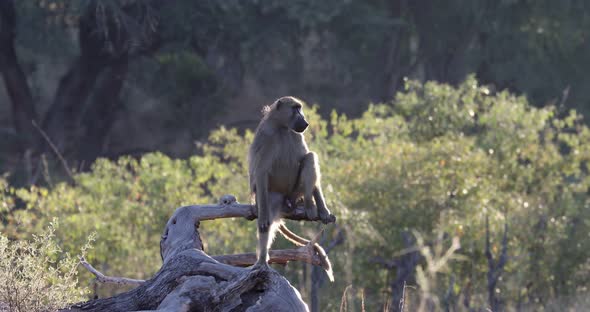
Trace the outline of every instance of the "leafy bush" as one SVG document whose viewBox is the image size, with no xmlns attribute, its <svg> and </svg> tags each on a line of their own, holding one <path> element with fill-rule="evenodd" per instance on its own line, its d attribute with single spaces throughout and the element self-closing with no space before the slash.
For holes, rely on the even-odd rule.
<svg viewBox="0 0 590 312">
<path fill-rule="evenodd" d="M 575 298 L 587 292 L 590 224 L 588 163 L 590 159 L 590 132 L 575 112 L 563 113 L 552 107 L 534 109 L 525 99 L 506 92 L 491 93 L 471 77 L 457 87 L 431 82 L 423 84 L 409 81 L 390 103 L 372 105 L 362 116 L 352 119 L 333 111 L 328 121 L 321 119 L 314 108 L 307 110 L 311 125 L 307 134 L 310 148 L 320 154 L 324 187 L 329 206 L 338 217 L 338 226 L 346 231 L 346 241 L 330 253 L 336 272 L 342 272 L 336 283 L 322 289 L 322 310 L 336 310 L 344 289 L 351 284 L 356 286 L 346 294 L 360 306 L 360 288 L 364 289 L 367 310 L 379 310 L 386 301 L 396 274 L 375 264 L 375 257 L 393 260 L 405 247 L 401 233 L 413 230 L 421 232 L 427 245 L 437 240 L 439 231 L 460 238 L 462 248 L 455 252 L 466 261 L 449 262 L 445 273 L 436 273 L 437 281 L 429 286 L 428 296 L 456 298 L 469 294 L 471 307 L 487 307 L 487 265 L 485 254 L 485 218 L 490 220 L 492 254 L 499 253 L 504 224 L 508 223 L 508 261 L 495 291 L 507 306 L 538 306 L 565 296 Z M 49 188 L 37 187 L 15 190 L 6 185 L 0 194 L 5 220 L 2 230 L 12 237 L 21 238 L 40 231 L 55 216 L 65 225 L 55 233 L 65 250 L 71 251 L 82 245 L 90 232 L 96 231 L 98 235 L 95 251 L 87 258 L 106 274 L 143 278 L 151 276 L 160 266 L 158 243 L 164 223 L 179 205 L 212 203 L 223 194 L 233 193 L 242 201 L 249 201 L 245 155 L 253 133 L 239 134 L 236 130 L 221 128 L 211 133 L 208 142 L 201 145 L 202 153 L 184 160 L 173 159 L 158 153 L 148 154 L 139 159 L 124 157 L 114 161 L 101 159 L 95 163 L 91 172 L 75 175 L 77 187 L 62 183 Z M 206 251 L 211 254 L 255 251 L 255 225 L 245 220 L 218 220 L 200 224 Z M 308 301 L 309 279 L 305 267 L 295 264 L 283 269 Z M 318 229 L 317 225 L 292 223 L 295 230 L 307 236 Z M 27 204 L 27 209 L 13 209 L 15 197 Z M 427 285 L 412 278 L 407 281 L 409 285 Z M 325 239 L 330 240 L 335 231 L 330 225 Z M 282 241 L 277 241 L 276 248 L 289 246 Z"/>
<path fill-rule="evenodd" d="M 51 311 L 64 307 L 69 303 L 77 302 L 83 300 L 88 292 L 86 288 L 78 286 L 77 274 L 78 260 L 60 249 L 54 234 L 58 224 L 54 220 L 45 231 L 39 235 L 35 235 L 31 241 L 24 240 L 12 241 L 0 233 L 0 286 L 0 309 L 3 305 L 10 311 L 20 312 Z M 88 248 L 88 244 L 83 248 L 83 252 Z"/>
</svg>

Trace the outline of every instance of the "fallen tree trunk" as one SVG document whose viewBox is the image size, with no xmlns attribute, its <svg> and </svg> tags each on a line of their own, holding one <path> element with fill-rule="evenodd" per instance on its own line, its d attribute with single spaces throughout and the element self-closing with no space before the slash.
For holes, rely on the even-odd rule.
<svg viewBox="0 0 590 312">
<path fill-rule="evenodd" d="M 139 286 L 127 292 L 112 297 L 93 300 L 70 307 L 70 311 L 304 311 L 308 311 L 307 305 L 303 302 L 299 293 L 287 280 L 275 271 L 262 269 L 254 270 L 238 267 L 252 265 L 256 260 L 255 253 L 211 257 L 204 253 L 201 239 L 198 230 L 200 221 L 228 217 L 242 217 L 252 220 L 256 218 L 256 206 L 237 203 L 234 196 L 227 195 L 221 198 L 219 205 L 209 205 L 187 206 L 178 208 L 168 221 L 160 242 L 160 250 L 163 261 L 161 269 L 150 279 L 146 281 L 123 278 L 107 277 L 93 268 L 82 259 L 82 264 L 97 276 L 97 281 L 121 284 L 134 284 Z M 270 255 L 270 263 L 286 263 L 290 261 L 302 261 L 316 265 L 321 265 L 321 255 L 315 253 L 312 245 L 287 250 L 271 250 Z M 284 218 L 298 220 L 307 220 L 303 207 L 283 207 Z"/>
</svg>

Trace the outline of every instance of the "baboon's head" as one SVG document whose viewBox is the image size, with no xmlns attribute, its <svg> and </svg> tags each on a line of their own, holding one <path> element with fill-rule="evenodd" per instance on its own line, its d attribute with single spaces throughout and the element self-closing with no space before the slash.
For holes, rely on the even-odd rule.
<svg viewBox="0 0 590 312">
<path fill-rule="evenodd" d="M 278 99 L 268 108 L 267 113 L 272 120 L 276 122 L 279 126 L 286 127 L 298 133 L 301 133 L 305 131 L 309 125 L 302 111 L 303 102 L 295 97 L 287 96 Z"/>
</svg>

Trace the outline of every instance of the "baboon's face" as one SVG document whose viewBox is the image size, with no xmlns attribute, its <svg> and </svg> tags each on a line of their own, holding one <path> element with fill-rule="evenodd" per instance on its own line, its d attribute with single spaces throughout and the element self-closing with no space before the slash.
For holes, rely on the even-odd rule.
<svg viewBox="0 0 590 312">
<path fill-rule="evenodd" d="M 277 101 L 276 109 L 281 112 L 280 113 L 285 121 L 285 125 L 292 130 L 298 133 L 301 133 L 305 131 L 309 125 L 309 124 L 306 120 L 302 110 L 302 102 L 292 97 L 283 97 Z"/>
<path fill-rule="evenodd" d="M 297 106 L 299 107 L 295 106 L 292 108 L 292 116 L 293 114 L 291 129 L 292 129 L 296 132 L 301 133 L 305 131 L 309 125 L 309 124 L 306 120 L 304 114 L 303 114 L 301 106 Z"/>
</svg>

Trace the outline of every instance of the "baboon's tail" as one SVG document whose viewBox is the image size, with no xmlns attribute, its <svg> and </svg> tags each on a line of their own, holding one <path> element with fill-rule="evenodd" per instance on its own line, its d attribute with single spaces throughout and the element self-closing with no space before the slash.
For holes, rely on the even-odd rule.
<svg viewBox="0 0 590 312">
<path fill-rule="evenodd" d="M 330 281 L 333 282 L 334 278 L 331 263 L 324 249 L 318 244 L 314 243 L 313 247 L 318 254 L 321 261 L 321 265 L 326 272 Z M 299 236 L 290 230 L 282 223 L 281 223 L 278 228 L 282 235 L 287 239 L 293 243 L 298 246 L 304 246 L 310 243 L 310 241 L 306 239 Z"/>
</svg>

